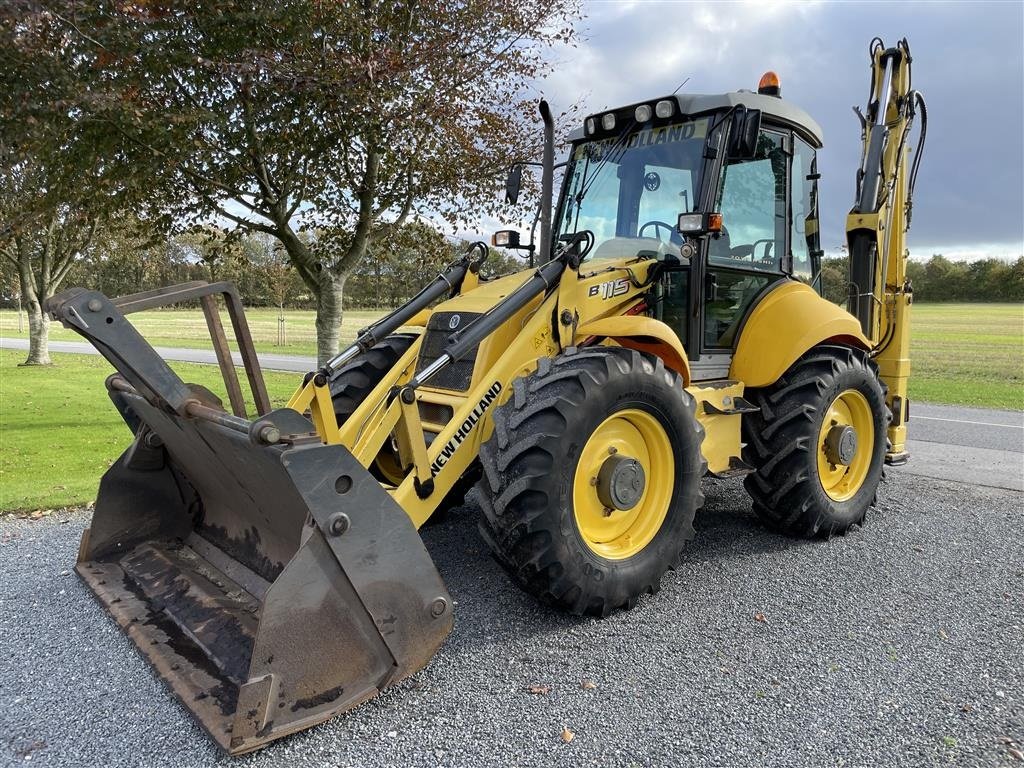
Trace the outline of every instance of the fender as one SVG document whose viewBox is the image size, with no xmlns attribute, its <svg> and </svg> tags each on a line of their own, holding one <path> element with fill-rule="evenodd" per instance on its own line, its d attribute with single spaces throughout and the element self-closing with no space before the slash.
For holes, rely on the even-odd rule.
<svg viewBox="0 0 1024 768">
<path fill-rule="evenodd" d="M 653 354 L 662 359 L 666 367 L 679 373 L 683 379 L 684 386 L 688 386 L 691 380 L 689 366 L 685 350 L 677 335 L 669 325 L 655 319 L 640 315 L 621 315 L 594 320 L 583 324 L 577 328 L 577 339 L 593 336 L 610 338 L 621 346 Z"/>
<path fill-rule="evenodd" d="M 775 383 L 791 365 L 812 347 L 827 342 L 842 344 L 866 350 L 870 349 L 870 343 L 861 331 L 860 323 L 849 313 L 818 295 L 809 285 L 793 280 L 785 280 L 767 293 L 750 312 L 740 331 L 739 339 L 730 369 L 730 378 L 741 381 L 748 387 L 762 387 Z"/>
</svg>

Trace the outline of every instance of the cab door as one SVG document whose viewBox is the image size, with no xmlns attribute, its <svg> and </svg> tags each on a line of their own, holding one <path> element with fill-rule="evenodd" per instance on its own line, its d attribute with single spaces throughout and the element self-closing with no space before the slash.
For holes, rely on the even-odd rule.
<svg viewBox="0 0 1024 768">
<path fill-rule="evenodd" d="M 792 136 L 787 132 L 762 128 L 755 157 L 743 160 L 726 159 L 721 168 L 714 209 L 722 213 L 722 233 L 709 239 L 703 271 L 700 358 L 691 362 L 695 378 L 718 378 L 727 374 L 738 335 L 744 319 L 753 305 L 774 283 L 785 278 L 784 266 L 790 262 L 790 202 L 789 185 Z"/>
</svg>

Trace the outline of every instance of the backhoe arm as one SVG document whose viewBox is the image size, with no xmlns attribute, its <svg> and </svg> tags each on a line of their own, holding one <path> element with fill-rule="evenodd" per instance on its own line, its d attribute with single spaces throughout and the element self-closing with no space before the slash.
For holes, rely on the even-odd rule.
<svg viewBox="0 0 1024 768">
<path fill-rule="evenodd" d="M 906 423 L 908 416 L 907 386 L 910 370 L 909 348 L 912 287 L 906 277 L 907 252 L 905 237 L 910 225 L 914 184 L 925 137 L 927 113 L 923 97 L 911 88 L 911 54 L 906 39 L 889 49 L 877 38 L 871 44 L 871 88 L 866 116 L 857 111 L 863 127 L 863 156 L 857 179 L 857 200 L 847 219 L 847 235 L 850 258 L 849 311 L 859 319 L 863 331 L 873 344 L 872 356 L 879 367 L 881 380 L 888 386 L 887 403 L 893 416 L 888 431 L 889 446 L 886 457 L 889 464 L 906 461 Z M 908 164 L 910 130 L 918 111 L 921 119 L 920 136 L 912 164 Z"/>
</svg>

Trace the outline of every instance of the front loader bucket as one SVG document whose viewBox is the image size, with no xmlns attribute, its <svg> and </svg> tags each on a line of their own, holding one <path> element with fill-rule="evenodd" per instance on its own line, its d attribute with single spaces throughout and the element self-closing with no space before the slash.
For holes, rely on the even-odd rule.
<svg viewBox="0 0 1024 768">
<path fill-rule="evenodd" d="M 160 358 L 147 346 L 138 359 L 115 354 L 124 347 L 97 339 L 93 342 L 122 372 L 107 379 L 111 397 L 137 435 L 132 445 L 101 479 L 93 522 L 83 536 L 76 570 L 215 742 L 234 755 L 250 751 L 284 735 L 315 725 L 376 695 L 383 688 L 421 669 L 441 645 L 452 626 L 451 600 L 411 520 L 346 447 L 322 444 L 307 419 L 290 410 L 272 411 L 253 423 L 225 413 L 207 391 L 175 381 L 191 394 L 177 412 L 168 405 L 175 391 L 147 368 Z M 60 294 L 48 306 L 58 317 L 74 297 Z M 80 316 L 85 305 L 73 302 Z"/>
</svg>

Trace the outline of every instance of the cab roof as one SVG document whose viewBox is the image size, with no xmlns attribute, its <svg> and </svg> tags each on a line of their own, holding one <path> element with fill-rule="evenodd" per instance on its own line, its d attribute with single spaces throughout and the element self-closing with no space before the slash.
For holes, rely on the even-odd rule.
<svg viewBox="0 0 1024 768">
<path fill-rule="evenodd" d="M 760 94 L 745 90 L 719 94 L 679 94 L 663 98 L 676 99 L 679 114 L 691 116 L 727 109 L 741 104 L 751 109 L 758 109 L 769 122 L 777 122 L 794 129 L 817 148 L 821 147 L 823 143 L 821 127 L 809 114 L 799 107 L 779 97 Z M 570 141 L 576 141 L 585 138 L 582 126 L 571 132 Z M 639 102 L 631 107 L 647 104 L 653 105 L 663 99 L 652 99 Z M 623 108 L 616 108 L 612 110 L 603 110 L 590 116 L 598 118 L 607 111 L 621 112 Z"/>
</svg>

